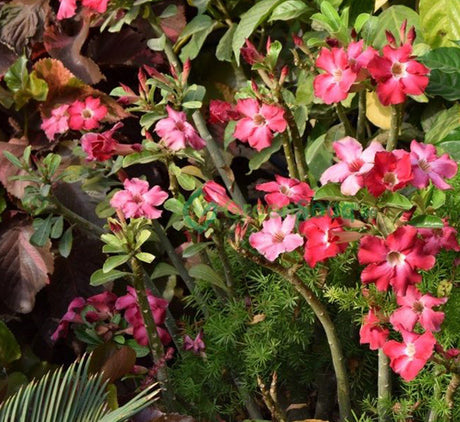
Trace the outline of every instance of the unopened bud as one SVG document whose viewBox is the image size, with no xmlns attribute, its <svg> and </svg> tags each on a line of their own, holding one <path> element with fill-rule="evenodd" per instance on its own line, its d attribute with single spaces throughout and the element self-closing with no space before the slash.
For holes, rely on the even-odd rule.
<svg viewBox="0 0 460 422">
<path fill-rule="evenodd" d="M 289 73 L 289 68 L 286 64 L 281 70 L 280 74 L 279 83 L 280 87 L 285 81 L 285 80 Z"/>
<path fill-rule="evenodd" d="M 302 38 L 295 34 L 292 34 L 292 36 L 295 46 L 300 47 L 302 47 L 304 44 L 304 42 Z"/>
<path fill-rule="evenodd" d="M 188 79 L 190 73 L 191 67 L 191 62 L 189 58 L 188 58 L 184 64 L 182 73 L 181 78 L 182 85 L 185 85 Z"/>
</svg>

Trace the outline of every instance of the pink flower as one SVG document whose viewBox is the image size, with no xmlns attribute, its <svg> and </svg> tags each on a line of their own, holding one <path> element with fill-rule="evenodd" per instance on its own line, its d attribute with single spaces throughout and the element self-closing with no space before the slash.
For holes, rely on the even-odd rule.
<svg viewBox="0 0 460 422">
<path fill-rule="evenodd" d="M 390 318 L 390 322 L 397 331 L 403 330 L 412 331 L 418 321 L 425 330 L 433 332 L 440 330 L 440 326 L 444 318 L 444 313 L 439 311 L 435 311 L 431 308 L 435 306 L 439 306 L 447 302 L 447 298 L 436 298 L 428 294 L 422 295 L 415 286 L 408 286 L 404 296 L 397 296 L 397 302 L 400 307 L 394 311 Z"/>
<path fill-rule="evenodd" d="M 251 234 L 249 238 L 250 245 L 260 253 L 268 260 L 273 262 L 281 253 L 290 252 L 303 245 L 304 241 L 299 234 L 292 234 L 295 225 L 296 217 L 293 215 L 288 215 L 283 222 L 281 217 L 275 213 L 272 213 L 271 217 L 263 222 L 263 229 L 259 232 Z"/>
<path fill-rule="evenodd" d="M 265 202 L 274 209 L 278 209 L 288 205 L 290 203 L 299 204 L 297 203 L 306 204 L 310 203 L 312 197 L 314 196 L 314 192 L 307 183 L 298 181 L 300 180 L 286 178 L 279 175 L 275 175 L 276 182 L 269 182 L 257 185 L 256 189 L 260 191 L 269 192 L 265 197 Z"/>
<path fill-rule="evenodd" d="M 161 120 L 156 124 L 155 131 L 162 139 L 168 148 L 174 151 L 177 151 L 183 149 L 187 146 L 189 146 L 196 150 L 203 149 L 206 145 L 205 141 L 200 137 L 192 125 L 186 121 L 186 113 L 176 111 L 169 106 L 166 106 L 168 117 Z"/>
<path fill-rule="evenodd" d="M 383 347 L 389 335 L 389 329 L 381 327 L 381 322 L 374 311 L 370 308 L 368 315 L 365 316 L 363 325 L 360 330 L 360 344 L 369 344 L 369 348 L 372 350 L 376 350 Z"/>
<path fill-rule="evenodd" d="M 86 314 L 86 318 L 89 322 L 100 321 L 110 318 L 113 314 L 115 309 L 115 304 L 117 297 L 114 293 L 107 291 L 103 291 L 105 292 L 89 297 L 86 304 L 94 308 L 94 310 L 89 310 Z"/>
<path fill-rule="evenodd" d="M 416 271 L 419 269 L 427 270 L 433 268 L 435 261 L 434 256 L 427 254 L 423 251 L 423 242 L 417 238 L 417 229 L 411 226 L 402 226 L 385 239 L 373 236 L 365 236 L 361 239 L 358 254 L 358 259 L 360 264 L 370 264 L 361 272 L 361 279 L 363 283 L 368 283 L 375 282 L 377 289 L 385 292 L 390 284 L 394 289 L 398 295 L 403 295 L 406 291 L 408 284 L 420 283 L 422 276 Z"/>
<path fill-rule="evenodd" d="M 110 0 L 82 0 L 82 5 L 100 13 L 104 13 L 107 9 L 107 5 L 109 1 Z"/>
<path fill-rule="evenodd" d="M 360 81 L 363 80 L 368 76 L 367 67 L 371 61 L 377 53 L 375 49 L 370 47 L 363 49 L 364 40 L 361 40 L 357 42 L 351 42 L 348 46 L 347 52 L 348 56 L 348 63 L 352 71 L 358 75 L 356 80 Z"/>
<path fill-rule="evenodd" d="M 356 80 L 357 74 L 350 68 L 347 55 L 343 48 L 333 48 L 330 50 L 323 47 L 316 62 L 317 67 L 326 71 L 326 73 L 316 76 L 314 80 L 314 88 L 315 96 L 323 100 L 327 104 L 337 103 L 346 99 L 351 87 Z"/>
<path fill-rule="evenodd" d="M 111 206 L 122 211 L 126 218 L 137 218 L 144 217 L 152 219 L 156 219 L 160 217 L 163 212 L 154 207 L 161 205 L 167 199 L 168 194 L 162 190 L 158 185 L 150 189 L 148 182 L 135 178 L 131 179 L 125 179 L 124 184 L 125 189 L 115 193 L 110 202 Z"/>
<path fill-rule="evenodd" d="M 50 338 L 55 342 L 58 338 L 65 337 L 67 334 L 70 323 L 82 323 L 83 321 L 80 315 L 81 310 L 86 306 L 86 300 L 81 297 L 75 297 L 70 303 L 67 311 L 61 319 L 57 328 Z"/>
<path fill-rule="evenodd" d="M 133 336 L 140 345 L 145 346 L 148 344 L 148 335 L 144 323 L 140 309 L 138 304 L 136 291 L 133 287 L 129 286 L 127 288 L 128 292 L 126 295 L 118 298 L 115 304 L 116 310 L 125 310 L 124 317 L 131 327 Z M 166 310 L 168 306 L 168 302 L 164 299 L 153 296 L 149 290 L 147 290 L 147 297 L 160 338 L 163 344 L 168 344 L 171 340 L 171 338 L 166 330 L 162 327 L 160 325 L 164 324 L 166 316 Z"/>
<path fill-rule="evenodd" d="M 386 189 L 393 192 L 403 188 L 412 180 L 413 176 L 409 153 L 401 150 L 391 152 L 378 152 L 375 154 L 374 165 L 367 175 L 364 179 L 365 185 L 368 189 L 370 193 L 376 197 L 380 196 Z"/>
<path fill-rule="evenodd" d="M 374 165 L 374 158 L 376 153 L 385 150 L 380 143 L 373 141 L 368 148 L 363 151 L 362 145 L 357 141 L 350 137 L 345 137 L 344 139 L 334 142 L 333 146 L 337 156 L 342 161 L 330 167 L 323 173 L 320 180 L 323 185 L 329 182 L 341 182 L 341 192 L 345 195 L 355 195 L 364 185 L 364 176 L 371 170 Z"/>
<path fill-rule="evenodd" d="M 264 61 L 265 57 L 260 53 L 258 51 L 254 45 L 255 44 L 251 43 L 247 38 L 245 42 L 246 46 L 241 48 L 240 51 L 243 58 L 248 64 L 253 65 L 257 63 L 261 63 Z"/>
<path fill-rule="evenodd" d="M 444 227 L 440 229 L 429 229 L 419 228 L 418 232 L 421 236 L 424 242 L 424 252 L 431 255 L 435 255 L 442 249 L 460 251 L 460 246 L 457 240 L 457 231 L 453 227 L 449 226 L 448 221 L 444 219 Z"/>
<path fill-rule="evenodd" d="M 77 6 L 76 4 L 76 0 L 59 0 L 60 4 L 59 9 L 57 15 L 57 19 L 60 20 L 72 17 L 76 14 L 76 10 Z"/>
<path fill-rule="evenodd" d="M 56 134 L 61 134 L 66 132 L 69 128 L 69 116 L 68 112 L 69 106 L 70 105 L 64 104 L 55 108 L 51 112 L 51 116 L 42 120 L 41 128 L 45 133 L 48 139 L 51 141 L 53 140 Z"/>
<path fill-rule="evenodd" d="M 234 109 L 233 105 L 225 101 L 217 100 L 211 100 L 209 106 L 209 123 L 213 124 L 220 123 L 225 123 L 230 120 L 239 119 L 239 114 Z"/>
<path fill-rule="evenodd" d="M 404 380 L 409 381 L 413 380 L 423 367 L 432 354 L 436 340 L 431 332 L 428 331 L 421 335 L 409 332 L 403 330 L 401 333 L 403 338 L 402 344 L 392 339 L 383 346 L 384 353 L 389 357 L 391 361 L 390 365 L 395 372 L 401 375 Z"/>
<path fill-rule="evenodd" d="M 241 115 L 246 116 L 237 121 L 234 137 L 244 142 L 248 142 L 250 146 L 259 151 L 270 146 L 272 141 L 274 132 L 285 132 L 287 123 L 284 117 L 284 111 L 280 106 L 264 104 L 260 105 L 258 101 L 254 99 L 249 98 L 237 101 L 236 109 Z"/>
<path fill-rule="evenodd" d="M 413 140 L 410 146 L 411 151 L 410 154 L 414 177 L 411 184 L 418 188 L 422 188 L 427 187 L 430 179 L 436 187 L 442 190 L 450 189 L 452 187 L 444 181 L 443 178 L 449 179 L 455 176 L 458 168 L 457 164 L 454 160 L 450 159 L 448 154 L 445 154 L 440 157 L 436 156 L 436 148 L 432 145 L 420 143 Z"/>
<path fill-rule="evenodd" d="M 205 344 L 203 340 L 203 331 L 200 331 L 196 337 L 197 338 L 193 339 L 189 336 L 185 334 L 184 341 L 184 350 L 188 351 L 190 350 L 194 352 L 192 353 L 199 355 L 200 353 L 201 352 L 205 350 Z"/>
<path fill-rule="evenodd" d="M 333 219 L 328 215 L 318 217 L 313 217 L 299 225 L 299 231 L 307 238 L 304 256 L 305 261 L 313 268 L 318 262 L 322 262 L 343 252 L 347 247 L 347 243 L 340 243 L 340 238 L 338 235 L 344 231 L 341 219 Z"/>
<path fill-rule="evenodd" d="M 376 55 L 368 65 L 368 69 L 377 83 L 377 93 L 380 100 L 383 105 L 387 106 L 391 104 L 399 104 L 405 101 L 407 95 L 421 95 L 425 90 L 429 81 L 428 75 L 429 69 L 411 57 L 412 52 L 412 48 L 411 44 L 407 43 L 398 48 L 388 45 L 383 48 L 383 57 Z"/>
<path fill-rule="evenodd" d="M 99 133 L 89 132 L 82 136 L 81 141 L 83 151 L 87 154 L 86 161 L 105 161 L 111 158 L 115 155 L 127 155 L 135 152 L 139 152 L 142 148 L 140 144 L 127 145 L 118 143 L 113 137 L 114 132 L 124 125 L 118 123 L 110 130 Z"/>
<path fill-rule="evenodd" d="M 240 206 L 235 203 L 227 194 L 225 188 L 213 181 L 207 181 L 203 186 L 204 199 L 208 202 L 212 202 L 229 211 L 230 213 L 238 215 L 243 215 L 243 211 Z"/>
<path fill-rule="evenodd" d="M 70 118 L 69 123 L 70 128 L 74 130 L 91 130 L 96 128 L 99 126 L 99 122 L 107 115 L 107 109 L 101 102 L 99 98 L 91 97 L 87 97 L 84 102 L 77 100 L 72 103 L 69 109 Z"/>
</svg>

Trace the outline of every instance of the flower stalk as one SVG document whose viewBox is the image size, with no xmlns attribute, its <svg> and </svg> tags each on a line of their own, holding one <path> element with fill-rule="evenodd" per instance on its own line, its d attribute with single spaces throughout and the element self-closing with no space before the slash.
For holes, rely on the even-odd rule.
<svg viewBox="0 0 460 422">
<path fill-rule="evenodd" d="M 357 140 L 364 146 L 365 142 L 366 120 L 366 111 L 367 105 L 366 96 L 367 92 L 368 91 L 364 90 L 358 93 L 359 99 L 358 105 L 358 109 L 357 132 Z"/>
<path fill-rule="evenodd" d="M 402 120 L 402 107 L 399 105 L 391 105 L 391 124 L 386 150 L 391 151 L 396 147 L 400 131 Z"/>
<path fill-rule="evenodd" d="M 348 136 L 355 137 L 355 131 L 352 127 L 350 122 L 346 114 L 345 110 L 343 106 L 339 101 L 337 104 L 336 102 L 336 108 L 337 114 L 340 120 L 344 126 L 345 131 L 345 135 Z"/>
</svg>

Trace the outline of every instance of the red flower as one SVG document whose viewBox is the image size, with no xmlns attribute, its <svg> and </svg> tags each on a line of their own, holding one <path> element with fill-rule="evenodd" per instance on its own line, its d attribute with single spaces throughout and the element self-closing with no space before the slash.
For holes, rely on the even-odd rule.
<svg viewBox="0 0 460 422">
<path fill-rule="evenodd" d="M 89 297 L 86 304 L 94 308 L 94 310 L 89 310 L 86 314 L 86 318 L 89 322 L 100 321 L 104 320 L 111 317 L 115 309 L 115 304 L 117 297 L 114 293 L 107 291 L 103 291 L 105 292 Z"/>
<path fill-rule="evenodd" d="M 381 322 L 374 311 L 370 308 L 368 315 L 365 316 L 363 325 L 360 330 L 360 344 L 364 344 L 368 343 L 371 350 L 376 350 L 383 347 L 389 335 L 389 329 L 381 327 Z"/>
<path fill-rule="evenodd" d="M 322 262 L 343 252 L 347 247 L 347 243 L 339 243 L 340 239 L 339 234 L 344 232 L 341 219 L 334 219 L 327 215 L 319 217 L 314 217 L 300 224 L 299 228 L 299 232 L 303 234 L 307 239 L 304 256 L 305 261 L 313 268 L 318 262 Z"/>
<path fill-rule="evenodd" d="M 278 209 L 288 205 L 290 203 L 299 204 L 297 203 L 308 204 L 314 195 L 314 192 L 307 183 L 298 181 L 300 180 L 286 178 L 279 175 L 275 175 L 276 182 L 269 182 L 257 185 L 256 189 L 260 191 L 269 192 L 265 197 L 265 202 L 274 209 Z"/>
<path fill-rule="evenodd" d="M 391 361 L 390 365 L 395 372 L 401 375 L 404 380 L 409 381 L 413 380 L 423 367 L 432 354 L 436 340 L 431 332 L 427 331 L 422 335 L 420 335 L 402 330 L 403 343 L 392 340 L 386 343 L 383 347 L 384 353 L 389 357 Z"/>
<path fill-rule="evenodd" d="M 57 328 L 50 338 L 55 341 L 59 338 L 67 336 L 69 324 L 71 323 L 82 323 L 83 321 L 80 315 L 81 310 L 86 306 L 86 300 L 82 297 L 77 297 L 72 300 L 68 306 L 68 310 L 61 319 Z"/>
<path fill-rule="evenodd" d="M 423 242 L 417 238 L 417 229 L 411 226 L 402 226 L 385 239 L 373 236 L 365 236 L 361 239 L 358 254 L 359 264 L 370 264 L 361 272 L 361 278 L 362 282 L 367 283 L 375 282 L 377 289 L 381 291 L 386 291 L 389 285 L 393 286 L 396 293 L 402 295 L 405 293 L 408 285 L 417 283 L 421 281 L 421 276 L 416 270 L 421 269 L 426 270 L 430 269 L 434 266 L 435 260 L 434 256 L 427 254 L 423 251 Z"/>
<path fill-rule="evenodd" d="M 423 241 L 425 242 L 424 248 L 424 252 L 428 254 L 435 255 L 442 249 L 460 251 L 460 246 L 457 240 L 457 231 L 453 227 L 449 226 L 448 222 L 445 218 L 444 223 L 444 227 L 440 229 L 426 229 L 422 228 L 418 229 L 418 233 L 422 236 Z"/>
<path fill-rule="evenodd" d="M 243 58 L 248 64 L 253 65 L 257 63 L 261 63 L 263 62 L 265 58 L 247 38 L 245 42 L 246 46 L 241 48 L 240 51 Z"/>
<path fill-rule="evenodd" d="M 402 46 L 397 48 L 388 45 L 383 48 L 383 57 L 376 55 L 369 64 L 368 69 L 377 83 L 377 93 L 380 100 L 383 105 L 387 106 L 391 104 L 399 104 L 405 101 L 407 95 L 421 95 L 425 90 L 429 81 L 428 75 L 430 70 L 425 66 L 412 58 L 412 47 L 408 42 Z"/>
<path fill-rule="evenodd" d="M 204 199 L 208 202 L 212 202 L 229 211 L 230 213 L 238 215 L 243 215 L 243 211 L 240 206 L 235 203 L 227 194 L 225 188 L 213 181 L 209 181 L 204 184 L 202 189 L 204 194 Z"/>
<path fill-rule="evenodd" d="M 234 133 L 234 137 L 244 142 L 248 142 L 250 146 L 259 151 L 270 146 L 275 132 L 285 132 L 287 123 L 284 117 L 284 111 L 280 106 L 264 104 L 260 105 L 258 101 L 254 99 L 249 98 L 238 101 L 236 108 L 241 115 L 246 116 L 238 120 Z"/>
<path fill-rule="evenodd" d="M 440 326 L 444 318 L 444 313 L 439 311 L 435 311 L 431 308 L 447 303 L 447 298 L 436 298 L 428 294 L 422 295 L 415 286 L 408 286 L 405 296 L 397 296 L 397 303 L 401 307 L 394 311 L 389 320 L 397 331 L 403 330 L 412 331 L 418 321 L 425 330 L 434 332 L 440 330 Z"/>
<path fill-rule="evenodd" d="M 225 101 L 217 100 L 211 100 L 209 106 L 209 112 L 210 114 L 209 119 L 209 123 L 213 124 L 220 123 L 225 123 L 230 120 L 239 119 L 239 113 L 234 109 L 233 105 Z"/>
<path fill-rule="evenodd" d="M 376 197 L 380 196 L 385 190 L 389 190 L 393 192 L 406 186 L 413 178 L 411 162 L 409 153 L 401 150 L 390 152 L 384 151 L 375 153 L 374 166 L 364 179 L 365 185 L 368 189 L 370 193 Z"/>
<path fill-rule="evenodd" d="M 326 48 L 322 48 L 319 56 L 316 62 L 317 67 L 326 71 L 326 72 L 315 77 L 314 82 L 314 88 L 315 96 L 323 100 L 327 104 L 337 103 L 346 99 L 351 87 L 357 78 L 357 74 L 351 69 L 346 52 L 343 48 L 333 48 L 330 50 Z"/>
</svg>

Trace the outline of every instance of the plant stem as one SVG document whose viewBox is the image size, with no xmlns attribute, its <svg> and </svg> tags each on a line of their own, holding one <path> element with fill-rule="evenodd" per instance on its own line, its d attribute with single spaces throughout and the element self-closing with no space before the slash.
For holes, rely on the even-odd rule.
<svg viewBox="0 0 460 422">
<path fill-rule="evenodd" d="M 455 394 L 460 384 L 460 374 L 454 373 L 453 374 L 451 380 L 447 388 L 445 396 L 445 401 L 450 411 L 449 418 L 449 420 L 452 420 L 452 411 L 454 404 L 454 400 Z"/>
<path fill-rule="evenodd" d="M 391 125 L 388 139 L 386 149 L 388 151 L 392 151 L 396 147 L 402 121 L 402 109 L 400 105 L 392 105 L 391 114 Z"/>
<path fill-rule="evenodd" d="M 286 117 L 289 127 L 294 150 L 294 154 L 299 178 L 301 181 L 305 181 L 308 175 L 308 169 L 305 156 L 305 147 L 302 142 L 302 138 L 301 138 L 295 119 L 293 115 L 285 103 Z"/>
<path fill-rule="evenodd" d="M 294 159 L 289 140 L 289 137 L 287 133 L 285 133 L 281 135 L 282 137 L 282 141 L 283 149 L 287 164 L 290 178 L 298 178 L 297 168 Z"/>
<path fill-rule="evenodd" d="M 387 414 L 387 405 L 391 397 L 391 385 L 389 360 L 381 348 L 378 351 L 378 412 L 379 422 L 387 422 L 390 420 Z"/>
<path fill-rule="evenodd" d="M 150 351 L 154 362 L 158 367 L 157 374 L 157 378 L 164 388 L 164 396 L 167 400 L 172 398 L 172 392 L 169 385 L 167 371 L 167 367 L 162 361 L 164 354 L 163 346 L 157 332 L 157 327 L 153 317 L 149 302 L 148 301 L 146 289 L 144 281 L 144 271 L 142 266 L 138 260 L 134 257 L 130 259 L 130 264 L 133 271 L 133 282 L 142 316 L 147 333 Z"/>
<path fill-rule="evenodd" d="M 344 126 L 345 131 L 345 135 L 348 136 L 355 137 L 355 133 L 354 129 L 353 129 L 344 109 L 343 105 L 339 102 L 336 104 L 336 108 L 337 114 L 340 120 Z"/>
<path fill-rule="evenodd" d="M 366 120 L 366 109 L 367 105 L 366 96 L 367 92 L 368 91 L 364 90 L 359 93 L 358 113 L 357 128 L 357 139 L 363 146 L 365 143 L 365 134 L 366 126 L 365 128 Z"/>
<path fill-rule="evenodd" d="M 214 242 L 216 246 L 217 252 L 221 261 L 226 282 L 227 287 L 232 291 L 233 285 L 233 280 L 232 271 L 224 245 L 223 235 L 221 233 L 217 233 L 213 238 Z"/>
<path fill-rule="evenodd" d="M 268 261 L 259 256 L 251 254 L 249 251 L 237 247 L 232 244 L 235 250 L 244 257 L 279 274 L 289 282 L 305 300 L 311 308 L 320 322 L 325 332 L 328 342 L 330 350 L 337 383 L 337 392 L 340 416 L 340 420 L 344 422 L 351 418 L 350 389 L 347 376 L 345 362 L 340 341 L 334 325 L 326 308 L 310 288 L 306 286 L 296 273 L 296 265 L 290 268 L 286 268 L 277 263 Z"/>
</svg>

